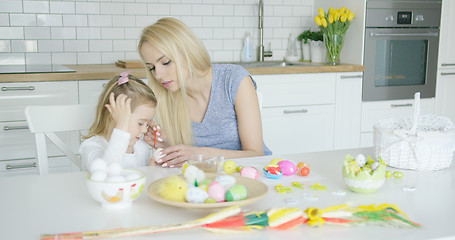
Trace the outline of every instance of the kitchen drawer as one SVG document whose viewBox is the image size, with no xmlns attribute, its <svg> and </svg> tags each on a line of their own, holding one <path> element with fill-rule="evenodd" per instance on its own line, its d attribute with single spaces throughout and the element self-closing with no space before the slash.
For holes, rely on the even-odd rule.
<svg viewBox="0 0 455 240">
<path fill-rule="evenodd" d="M 27 158 L 33 158 L 36 156 L 35 143 L 35 139 L 34 135 L 29 130 L 25 121 L 18 121 L 14 122 L 0 122 L 0 160 L 18 159 Z M 59 136 L 72 147 L 73 151 L 77 152 L 79 145 L 79 132 L 69 132 L 67 133 L 59 133 L 58 136 Z M 61 151 L 48 139 L 46 138 L 48 149 L 48 155 L 53 156 L 62 155 Z"/>
<path fill-rule="evenodd" d="M 254 75 L 253 78 L 257 84 L 257 91 L 263 94 L 263 100 L 262 107 L 264 108 L 271 107 L 292 106 L 321 104 L 333 104 L 335 101 L 336 73 L 318 73 L 316 74 L 294 74 L 272 75 Z"/>
<path fill-rule="evenodd" d="M 361 132 L 373 132 L 373 126 L 381 120 L 390 118 L 411 117 L 413 116 L 414 109 L 413 106 L 414 102 L 413 98 L 408 100 L 396 100 L 388 101 L 366 102 L 362 102 L 362 115 Z M 420 114 L 435 114 L 435 98 L 426 98 L 420 100 Z"/>
<path fill-rule="evenodd" d="M 0 161 L 0 176 L 7 176 L 28 175 L 38 175 L 37 165 L 35 159 L 22 159 L 18 160 Z M 78 167 L 71 161 L 65 157 L 49 157 L 49 173 L 59 173 L 79 171 Z"/>
<path fill-rule="evenodd" d="M 307 106 L 264 108 L 262 111 L 263 135 L 265 144 L 269 147 L 274 154 L 287 154 L 328 150 L 332 150 L 334 141 L 334 105 L 325 105 L 311 106 Z"/>
<path fill-rule="evenodd" d="M 71 104 L 77 104 L 78 94 L 77 81 L 56 81 L 54 82 L 32 82 L 10 83 L 0 83 L 0 88 L 1 92 L 0 99 L 1 104 L 0 109 L 0 122 L 9 121 L 25 120 L 24 110 L 26 106 L 31 105 Z"/>
</svg>

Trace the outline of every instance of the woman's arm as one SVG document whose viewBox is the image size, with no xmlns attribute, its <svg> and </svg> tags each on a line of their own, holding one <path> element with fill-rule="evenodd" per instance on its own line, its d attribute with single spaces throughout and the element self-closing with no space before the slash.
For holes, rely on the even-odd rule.
<svg viewBox="0 0 455 240">
<path fill-rule="evenodd" d="M 162 158 L 160 164 L 164 167 L 176 167 L 180 166 L 193 155 L 202 154 L 208 156 L 223 156 L 226 158 L 236 158 L 243 157 L 262 156 L 264 153 L 263 145 L 262 126 L 260 111 L 256 90 L 250 76 L 246 76 L 241 82 L 237 93 L 234 106 L 237 115 L 239 136 L 242 146 L 242 150 L 225 150 L 216 148 L 204 147 L 196 147 L 184 145 L 176 145 L 165 148 L 162 153 L 167 155 Z"/>
</svg>

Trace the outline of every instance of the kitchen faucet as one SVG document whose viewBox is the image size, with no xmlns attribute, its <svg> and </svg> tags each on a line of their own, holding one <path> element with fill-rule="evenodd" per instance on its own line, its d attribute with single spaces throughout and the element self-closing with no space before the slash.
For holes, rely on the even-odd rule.
<svg viewBox="0 0 455 240">
<path fill-rule="evenodd" d="M 272 57 L 272 51 L 264 51 L 263 38 L 263 27 L 264 11 L 264 7 L 263 0 L 259 0 L 259 9 L 258 14 L 259 18 L 258 20 L 259 38 L 258 57 L 258 61 L 264 61 L 264 57 Z"/>
</svg>

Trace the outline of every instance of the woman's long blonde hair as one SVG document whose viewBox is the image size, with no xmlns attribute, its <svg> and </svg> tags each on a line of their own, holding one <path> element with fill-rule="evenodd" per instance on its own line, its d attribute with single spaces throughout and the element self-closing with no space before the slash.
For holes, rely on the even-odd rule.
<svg viewBox="0 0 455 240">
<path fill-rule="evenodd" d="M 148 43 L 156 48 L 170 60 L 175 62 L 180 89 L 175 92 L 170 92 L 157 81 L 148 69 L 147 74 L 149 79 L 149 83 L 156 95 L 159 102 L 157 109 L 157 119 L 159 123 L 164 129 L 171 145 L 179 144 L 192 145 L 193 143 L 191 122 L 187 98 L 185 73 L 188 72 L 190 82 L 196 77 L 206 75 L 211 68 L 211 60 L 209 55 L 202 42 L 184 23 L 177 19 L 168 17 L 159 19 L 156 23 L 145 28 L 142 32 L 138 46 L 138 50 L 143 62 L 145 63 L 144 58 L 141 54 L 141 48 L 144 43 Z"/>
<path fill-rule="evenodd" d="M 116 100 L 121 93 L 125 95 L 129 98 L 131 98 L 131 111 L 133 112 L 138 106 L 147 104 L 153 107 L 157 107 L 157 100 L 154 93 L 148 85 L 133 75 L 129 74 L 128 77 L 129 81 L 120 85 L 118 83 L 120 76 L 116 76 L 108 82 L 99 98 L 96 113 L 96 118 L 89 131 L 88 135 L 83 137 L 86 139 L 96 135 L 99 135 L 109 139 L 115 125 L 110 113 L 104 105 L 109 104 L 109 96 L 112 91 Z"/>
</svg>

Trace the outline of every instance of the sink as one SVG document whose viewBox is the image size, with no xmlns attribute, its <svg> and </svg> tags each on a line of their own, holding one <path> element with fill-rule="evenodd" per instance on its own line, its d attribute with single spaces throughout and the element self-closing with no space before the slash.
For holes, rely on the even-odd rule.
<svg viewBox="0 0 455 240">
<path fill-rule="evenodd" d="M 276 61 L 267 61 L 259 62 L 261 61 L 256 61 L 254 62 L 218 62 L 221 64 L 234 64 L 243 66 L 245 68 L 258 68 L 277 67 L 298 66 L 321 66 L 326 65 L 325 63 L 321 63 L 303 62 L 296 62 Z"/>
</svg>

